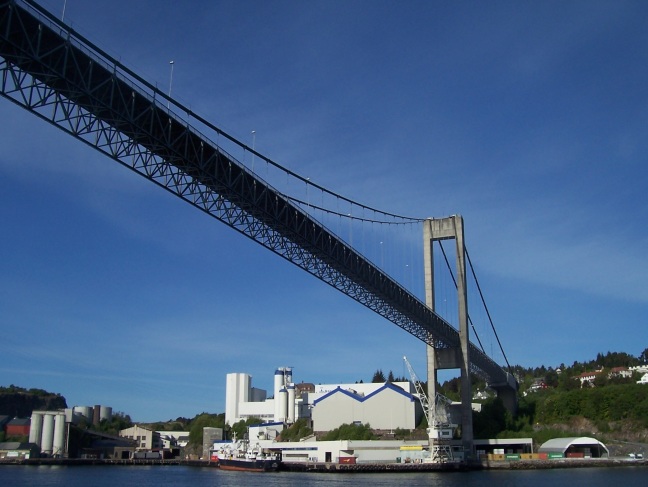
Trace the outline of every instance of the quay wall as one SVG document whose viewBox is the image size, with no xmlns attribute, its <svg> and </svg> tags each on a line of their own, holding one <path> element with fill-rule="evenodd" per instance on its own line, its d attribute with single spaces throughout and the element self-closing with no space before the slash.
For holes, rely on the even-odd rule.
<svg viewBox="0 0 648 487">
<path fill-rule="evenodd" d="M 642 467 L 648 467 L 648 459 L 637 460 L 622 458 L 600 459 L 566 459 L 537 460 L 485 461 L 468 463 L 448 463 L 436 464 L 414 463 L 369 463 L 347 464 L 316 462 L 282 463 L 280 470 L 286 471 L 332 473 L 373 472 L 404 472 L 437 471 L 457 472 L 461 471 L 497 469 L 522 470 L 568 468 L 577 468 Z M 57 458 L 32 458 L 28 459 L 0 459 L 0 466 L 19 465 L 62 465 L 66 466 L 85 465 L 108 465 L 123 466 L 156 465 L 162 466 L 181 465 L 198 467 L 217 468 L 217 463 L 201 460 L 169 459 L 114 460 L 110 459 L 79 459 Z"/>
</svg>

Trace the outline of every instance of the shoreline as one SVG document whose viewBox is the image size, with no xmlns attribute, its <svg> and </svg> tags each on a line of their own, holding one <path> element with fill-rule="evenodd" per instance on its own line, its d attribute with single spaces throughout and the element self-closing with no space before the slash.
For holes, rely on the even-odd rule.
<svg viewBox="0 0 648 487">
<path fill-rule="evenodd" d="M 348 464 L 326 463 L 284 463 L 282 470 L 286 471 L 347 473 L 356 472 L 415 472 L 426 471 L 449 472 L 488 470 L 535 470 L 569 468 L 606 468 L 629 467 L 648 467 L 648 460 L 636 460 L 621 458 L 612 458 L 610 459 L 568 459 L 534 460 L 485 461 L 454 463 L 428 464 L 424 463 L 370 463 Z"/>
<path fill-rule="evenodd" d="M 628 459 L 620 457 L 607 459 L 565 459 L 535 460 L 485 461 L 469 463 L 448 463 L 436 464 L 414 463 L 367 463 L 349 464 L 327 463 L 283 463 L 278 471 L 293 472 L 338 473 L 357 473 L 422 472 L 426 471 L 445 472 L 452 472 L 486 470 L 532 470 L 574 468 L 608 468 L 631 467 L 648 467 L 648 459 Z M 66 458 L 40 458 L 36 459 L 0 459 L 0 465 L 61 466 L 93 466 L 97 465 L 128 466 L 175 466 L 180 465 L 205 468 L 218 468 L 218 464 L 204 460 L 183 460 L 177 459 L 157 460 L 68 459 Z"/>
</svg>

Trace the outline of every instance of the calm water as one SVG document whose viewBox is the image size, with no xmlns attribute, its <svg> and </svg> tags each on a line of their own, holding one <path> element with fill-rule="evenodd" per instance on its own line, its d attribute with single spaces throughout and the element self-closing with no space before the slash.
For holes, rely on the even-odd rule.
<svg viewBox="0 0 648 487">
<path fill-rule="evenodd" d="M 216 469 L 178 466 L 77 466 L 71 467 L 51 466 L 0 466 L 0 487 L 22 486 L 47 487 L 59 486 L 74 487 L 91 486 L 104 487 L 126 487 L 130 486 L 147 487 L 185 486 L 197 487 L 264 486 L 271 487 L 284 486 L 317 487 L 345 485 L 381 487 L 400 485 L 411 487 L 482 487 L 486 486 L 511 487 L 569 486 L 610 487 L 648 486 L 648 467 L 595 468 L 528 471 L 493 471 L 449 473 L 404 473 L 340 474 L 292 473 L 288 472 L 268 473 L 225 472 Z"/>
</svg>

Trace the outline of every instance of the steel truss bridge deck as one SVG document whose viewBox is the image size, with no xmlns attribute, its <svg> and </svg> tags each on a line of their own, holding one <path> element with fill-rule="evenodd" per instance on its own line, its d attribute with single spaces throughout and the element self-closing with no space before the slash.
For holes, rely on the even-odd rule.
<svg viewBox="0 0 648 487">
<path fill-rule="evenodd" d="M 211 125 L 155 88 L 30 0 L 0 0 L 0 88 L 2 96 L 40 117 L 178 196 L 349 296 L 423 341 L 436 347 L 460 347 L 458 331 L 395 281 L 304 211 L 246 168 L 220 146 L 201 134 L 195 127 Z M 486 379 L 490 384 L 502 387 L 515 384 L 510 375 L 471 342 L 470 351 L 471 370 Z"/>
</svg>

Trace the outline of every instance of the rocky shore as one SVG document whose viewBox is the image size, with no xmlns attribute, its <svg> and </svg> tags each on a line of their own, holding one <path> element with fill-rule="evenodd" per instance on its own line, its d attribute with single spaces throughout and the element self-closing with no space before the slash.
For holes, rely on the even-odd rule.
<svg viewBox="0 0 648 487">
<path fill-rule="evenodd" d="M 401 472 L 424 471 L 449 471 L 486 470 L 524 470 L 570 468 L 599 468 L 633 466 L 648 466 L 648 460 L 637 460 L 621 458 L 611 458 L 609 459 L 562 459 L 540 460 L 487 461 L 468 463 L 447 463 L 437 464 L 415 463 L 370 463 L 348 464 L 326 463 L 284 463 L 282 469 L 288 471 L 332 472 Z"/>
<path fill-rule="evenodd" d="M 590 468 L 601 467 L 648 466 L 648 460 L 638 460 L 627 458 L 616 458 L 577 459 L 572 459 L 566 458 L 562 459 L 540 460 L 489 461 L 482 462 L 483 469 L 517 469 L 522 470 L 545 469 L 568 468 Z"/>
</svg>

